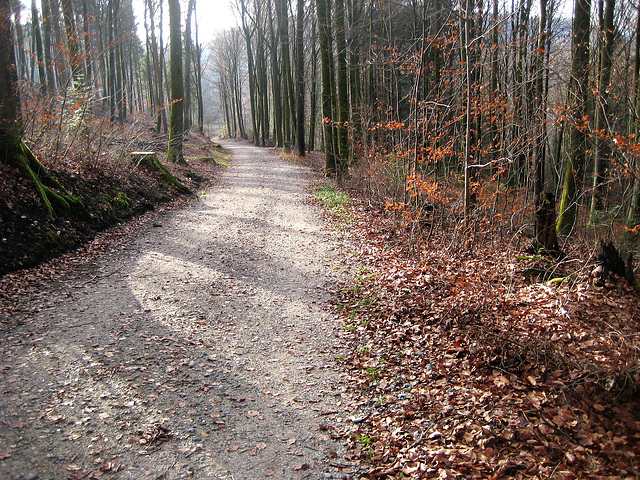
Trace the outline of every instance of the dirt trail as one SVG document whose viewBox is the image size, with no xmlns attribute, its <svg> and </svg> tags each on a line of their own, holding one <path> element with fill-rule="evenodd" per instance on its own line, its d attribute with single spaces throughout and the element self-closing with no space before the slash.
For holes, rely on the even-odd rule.
<svg viewBox="0 0 640 480">
<path fill-rule="evenodd" d="M 347 478 L 349 470 L 335 465 L 347 465 L 343 444 L 330 438 L 335 424 L 340 422 L 346 401 L 333 361 L 340 353 L 334 323 L 326 311 L 327 283 L 337 281 L 338 251 L 323 228 L 318 209 L 304 202 L 312 175 L 302 167 L 278 160 L 269 151 L 242 144 L 228 144 L 234 155 L 231 166 L 208 193 L 185 208 L 151 219 L 138 238 L 54 281 L 43 290 L 14 300 L 14 314 L 0 324 L 0 479 L 116 478 L 123 479 L 194 477 L 212 479 L 277 478 Z"/>
</svg>

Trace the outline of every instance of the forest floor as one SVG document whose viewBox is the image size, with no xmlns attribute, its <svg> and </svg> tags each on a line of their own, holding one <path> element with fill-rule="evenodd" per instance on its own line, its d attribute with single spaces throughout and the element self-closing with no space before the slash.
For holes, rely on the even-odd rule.
<svg viewBox="0 0 640 480">
<path fill-rule="evenodd" d="M 355 194 L 347 213 L 334 220 L 344 224 L 360 267 L 350 282 L 343 285 L 337 304 L 351 352 L 341 360 L 349 375 L 354 405 L 360 405 L 362 420 L 348 438 L 369 468 L 365 478 L 435 478 L 640 479 L 640 304 L 637 293 L 623 278 L 604 276 L 597 262 L 597 245 L 562 244 L 566 257 L 554 258 L 525 252 L 532 241 L 499 225 L 492 230 L 463 229 L 455 218 L 442 219 L 436 228 L 403 225 L 396 216 Z"/>
<path fill-rule="evenodd" d="M 351 407 L 336 361 L 345 348 L 335 334 L 339 327 L 328 310 L 328 299 L 346 264 L 322 219 L 322 210 L 309 201 L 309 183 L 320 176 L 309 168 L 277 158 L 271 151 L 240 143 L 226 144 L 233 155 L 231 165 L 212 188 L 181 208 L 153 212 L 139 218 L 97 238 L 89 248 L 35 268 L 2 276 L 0 339 L 0 479 L 163 478 L 251 479 L 256 478 L 347 478 L 357 474 L 359 461 L 350 458 L 338 426 L 345 423 Z"/>
<path fill-rule="evenodd" d="M 228 143 L 234 160 L 215 185 L 178 209 L 157 209 L 98 236 L 87 248 L 44 265 L 0 277 L 0 478 L 18 479 L 143 478 L 498 478 L 640 478 L 640 335 L 640 303 L 636 292 L 622 279 L 594 277 L 595 252 L 565 244 L 566 257 L 555 259 L 525 253 L 528 239 L 506 229 L 463 231 L 452 218 L 442 228 L 405 228 L 394 214 L 353 192 L 350 200 L 323 211 L 309 199 L 315 181 L 327 183 L 314 169 L 243 143 Z"/>
</svg>

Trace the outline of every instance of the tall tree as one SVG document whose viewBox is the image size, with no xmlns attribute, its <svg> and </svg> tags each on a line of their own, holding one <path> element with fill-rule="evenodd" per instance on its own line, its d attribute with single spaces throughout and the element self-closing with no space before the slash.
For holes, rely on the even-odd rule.
<svg viewBox="0 0 640 480">
<path fill-rule="evenodd" d="M 198 110 L 197 111 L 197 131 L 202 134 L 204 126 L 204 105 L 202 81 L 202 61 L 203 49 L 199 42 L 199 25 L 197 21 L 197 17 L 195 14 L 195 3 L 194 6 L 194 17 L 196 17 L 195 44 L 196 51 L 195 58 L 195 63 L 194 67 Z"/>
<path fill-rule="evenodd" d="M 538 118 L 536 124 L 538 131 L 535 137 L 534 158 L 535 165 L 534 172 L 534 196 L 537 200 L 544 188 L 545 154 L 545 146 L 546 102 L 544 96 L 544 63 L 547 41 L 546 31 L 547 25 L 547 0 L 540 0 L 540 11 L 538 27 L 538 35 L 536 52 L 535 57 L 535 99 L 538 106 L 537 112 Z"/>
<path fill-rule="evenodd" d="M 607 157 L 609 153 L 607 147 L 609 129 L 607 128 L 609 108 L 608 101 L 612 67 L 613 63 L 614 19 L 615 0 L 604 0 L 604 10 L 601 15 L 601 22 L 599 35 L 600 55 L 600 61 L 597 84 L 595 123 L 594 127 L 595 133 L 593 192 L 591 206 L 591 215 L 603 208 L 603 185 L 606 177 Z"/>
<path fill-rule="evenodd" d="M 563 187 L 560 203 L 557 227 L 558 233 L 565 235 L 569 234 L 573 228 L 577 217 L 580 187 L 583 180 L 586 160 L 588 117 L 587 113 L 589 68 L 589 39 L 591 12 L 591 0 L 575 0 L 572 39 L 572 61 L 568 103 L 572 120 L 570 127 L 569 154 L 564 171 Z"/>
<path fill-rule="evenodd" d="M 179 0 L 169 0 L 170 45 L 170 99 L 169 138 L 167 154 L 167 160 L 171 162 L 184 163 L 183 149 L 184 101 L 184 85 L 183 81 L 181 27 L 180 5 Z"/>
<path fill-rule="evenodd" d="M 304 83 L 304 9 L 305 0 L 297 0 L 296 38 L 296 73 L 297 111 L 296 115 L 297 119 L 297 125 L 296 129 L 297 135 L 296 146 L 297 144 L 297 152 L 299 156 L 305 156 L 305 130 L 304 126 L 305 122 L 304 115 L 305 108 Z"/>
<path fill-rule="evenodd" d="M 34 39 L 36 46 L 36 50 L 38 69 L 38 73 L 41 93 L 44 94 L 46 90 L 47 81 L 46 77 L 45 60 L 44 56 L 38 11 L 35 0 L 32 0 L 31 10 L 32 16 L 32 24 L 34 32 Z"/>
<path fill-rule="evenodd" d="M 316 11 L 318 23 L 321 61 L 321 68 L 322 90 L 321 98 L 323 122 L 325 165 L 325 170 L 329 175 L 333 175 L 337 173 L 337 165 L 334 147 L 333 122 L 333 103 L 335 95 L 333 88 L 332 71 L 333 69 L 331 52 L 333 48 L 330 25 L 331 25 L 330 11 L 327 0 L 316 0 Z"/>
<path fill-rule="evenodd" d="M 335 20 L 336 42 L 337 53 L 336 58 L 337 62 L 338 112 L 338 148 L 337 173 L 340 175 L 346 174 L 348 170 L 348 129 L 349 117 L 348 80 L 345 23 L 345 17 L 344 0 L 335 0 Z"/>
<path fill-rule="evenodd" d="M 83 62 L 79 47 L 80 45 L 80 40 L 76 23 L 74 8 L 72 0 L 61 0 L 66 34 L 67 38 L 67 46 L 69 53 L 69 63 L 71 70 L 72 86 L 74 90 L 80 90 L 83 86 Z"/>
<path fill-rule="evenodd" d="M 634 125 L 634 133 L 637 139 L 640 135 L 640 9 L 638 9 L 635 28 L 635 43 L 634 48 L 635 58 L 632 77 L 634 97 L 631 109 L 631 113 Z M 632 194 L 630 204 L 627 213 L 627 223 L 629 227 L 634 227 L 640 218 L 640 181 L 636 175 L 632 175 Z M 640 162 L 633 160 L 631 166 L 637 169 Z"/>
<path fill-rule="evenodd" d="M 191 75 L 192 53 L 192 46 L 191 29 L 192 15 L 195 5 L 195 0 L 190 0 L 188 5 L 184 39 L 185 44 L 184 47 L 184 131 L 187 132 L 191 129 Z"/>
<path fill-rule="evenodd" d="M 152 0 L 146 0 L 146 6 L 149 13 L 151 40 L 151 47 L 155 72 L 156 88 L 156 104 L 158 109 L 157 116 L 156 131 L 160 132 L 161 128 L 166 135 L 168 132 L 168 125 L 164 97 L 162 66 L 162 61 L 155 31 L 155 11 Z"/>
<path fill-rule="evenodd" d="M 53 34 L 51 26 L 52 19 L 51 16 L 51 10 L 49 4 L 49 0 L 42 0 L 41 4 L 42 6 L 42 18 L 43 40 L 43 46 L 47 81 L 47 90 L 49 94 L 53 94 L 56 89 L 56 73 L 52 58 L 51 49 L 51 41 Z"/>
</svg>

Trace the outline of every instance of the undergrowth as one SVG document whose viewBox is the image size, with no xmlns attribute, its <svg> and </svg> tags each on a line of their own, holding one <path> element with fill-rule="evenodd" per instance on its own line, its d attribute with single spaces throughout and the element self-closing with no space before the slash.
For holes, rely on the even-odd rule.
<svg viewBox="0 0 640 480">
<path fill-rule="evenodd" d="M 540 255 L 523 256 L 529 242 L 522 229 L 517 235 L 496 225 L 486 232 L 444 228 L 449 222 L 437 224 L 426 241 L 389 210 L 372 208 L 370 199 L 363 200 L 352 194 L 349 208 L 352 221 L 348 234 L 368 275 L 357 274 L 341 290 L 337 311 L 347 326 L 342 332 L 352 345 L 350 356 L 341 363 L 351 374 L 352 393 L 358 398 L 367 420 L 357 425 L 357 435 L 372 439 L 366 447 L 354 440 L 354 455 L 371 464 L 368 478 L 622 478 L 635 477 L 640 447 L 638 395 L 640 383 L 640 341 L 637 335 L 640 310 L 634 290 L 623 279 L 611 279 L 601 286 L 591 276 L 595 260 L 589 252 L 575 253 L 559 260 Z M 572 280 L 548 283 L 548 271 Z"/>
</svg>

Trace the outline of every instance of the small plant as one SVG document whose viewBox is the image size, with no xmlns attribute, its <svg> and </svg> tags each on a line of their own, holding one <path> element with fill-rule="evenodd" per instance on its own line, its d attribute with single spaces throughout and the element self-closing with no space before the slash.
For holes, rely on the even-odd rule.
<svg viewBox="0 0 640 480">
<path fill-rule="evenodd" d="M 383 367 L 378 366 L 376 367 L 366 367 L 367 372 L 369 372 L 369 378 L 372 382 L 379 379 L 379 373 L 381 372 L 382 368 Z"/>
<path fill-rule="evenodd" d="M 370 446 L 372 441 L 371 437 L 365 434 L 356 434 L 355 436 L 355 440 L 360 444 L 364 446 Z"/>
<path fill-rule="evenodd" d="M 351 203 L 349 196 L 345 193 L 335 189 L 332 185 L 325 183 L 319 183 L 314 188 L 314 192 L 313 196 L 336 217 L 345 217 L 349 214 L 346 205 Z"/>
</svg>

